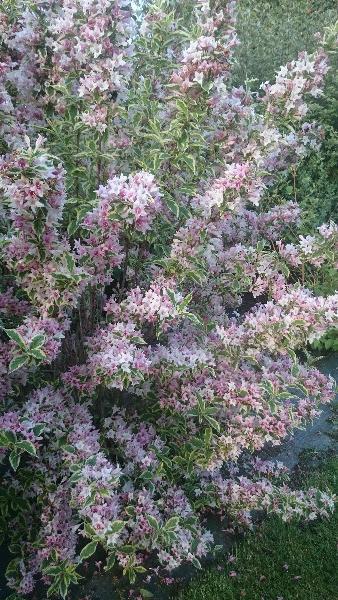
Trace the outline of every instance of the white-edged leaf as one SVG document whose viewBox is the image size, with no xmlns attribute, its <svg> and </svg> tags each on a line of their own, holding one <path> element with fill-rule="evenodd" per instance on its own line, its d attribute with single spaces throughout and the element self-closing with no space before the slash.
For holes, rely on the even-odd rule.
<svg viewBox="0 0 338 600">
<path fill-rule="evenodd" d="M 96 551 L 97 547 L 97 542 L 95 541 L 93 541 L 89 543 L 81 550 L 80 554 L 80 558 L 83 560 L 85 560 L 93 555 Z"/>
<path fill-rule="evenodd" d="M 155 529 L 158 530 L 159 528 L 159 523 L 156 518 L 151 515 L 147 515 L 147 520 L 150 526 Z"/>
<path fill-rule="evenodd" d="M 45 337 L 43 334 L 39 334 L 35 336 L 34 337 L 30 343 L 29 348 L 29 350 L 33 350 L 41 348 L 45 341 Z"/>
<path fill-rule="evenodd" d="M 28 357 L 26 356 L 20 356 L 13 358 L 9 364 L 9 366 L 8 368 L 10 373 L 11 373 L 17 370 L 27 364 L 28 360 Z"/>
<path fill-rule="evenodd" d="M 169 519 L 165 524 L 164 527 L 165 530 L 175 530 L 177 527 L 179 523 L 180 519 L 178 516 L 174 516 L 170 518 Z"/>
<path fill-rule="evenodd" d="M 26 348 L 26 344 L 24 340 L 20 334 L 16 329 L 4 329 L 5 332 L 11 340 L 15 342 L 21 349 L 25 349 Z"/>
<path fill-rule="evenodd" d="M 20 459 L 21 457 L 19 453 L 14 450 L 10 453 L 9 457 L 9 461 L 14 471 L 16 471 L 20 463 Z"/>
<path fill-rule="evenodd" d="M 165 198 L 165 200 L 166 204 L 170 211 L 174 214 L 176 218 L 179 218 L 180 212 L 180 208 L 177 202 L 171 197 L 167 195 Z"/>
<path fill-rule="evenodd" d="M 27 452 L 32 456 L 36 456 L 36 449 L 34 445 L 29 441 L 28 440 L 24 440 L 22 441 L 18 441 L 16 445 L 16 447 Z"/>
<path fill-rule="evenodd" d="M 124 527 L 125 525 L 124 521 L 120 520 L 116 520 L 112 522 L 109 528 L 109 532 L 113 534 L 116 533 L 120 533 Z"/>
</svg>

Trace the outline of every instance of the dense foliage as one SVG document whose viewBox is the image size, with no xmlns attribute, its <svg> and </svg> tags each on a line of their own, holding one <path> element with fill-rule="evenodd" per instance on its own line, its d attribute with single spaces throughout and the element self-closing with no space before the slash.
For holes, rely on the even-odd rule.
<svg viewBox="0 0 338 600">
<path fill-rule="evenodd" d="M 6 569 L 13 600 L 31 593 L 36 585 L 48 585 L 47 596 L 67 597 L 69 585 L 79 580 L 79 566 L 101 548 L 106 552 L 108 570 L 116 563 L 131 580 L 146 572 L 150 557 L 170 571 L 186 560 L 197 566 L 212 546 L 212 536 L 203 525 L 203 515 L 211 509 L 230 516 L 237 524 L 250 526 L 253 510 L 267 510 L 285 519 L 326 517 L 333 509 L 334 497 L 318 490 L 296 491 L 288 487 L 286 468 L 251 456 L 268 444 L 277 445 L 295 429 L 317 416 L 320 405 L 334 398 L 334 384 L 298 352 L 338 323 L 338 294 L 315 296 L 305 285 L 305 269 L 333 268 L 336 263 L 338 227 L 333 223 L 321 224 L 316 233 L 291 243 L 285 232 L 299 223 L 301 210 L 294 198 L 264 210 L 264 200 L 278 177 L 320 146 L 322 127 L 306 118 L 309 99 L 321 96 L 328 65 L 329 34 L 311 55 L 304 52 L 278 71 L 275 82 L 262 84 L 259 95 L 228 84 L 235 46 L 235 2 L 156 0 L 146 11 L 123 0 L 11 0 L 2 2 L 0 13 L 1 52 L 0 93 L 2 155 L 0 161 L 2 290 L 0 296 L 2 323 L 0 444 L 4 467 L 4 486 L 0 497 L 3 532 L 15 557 Z"/>
</svg>

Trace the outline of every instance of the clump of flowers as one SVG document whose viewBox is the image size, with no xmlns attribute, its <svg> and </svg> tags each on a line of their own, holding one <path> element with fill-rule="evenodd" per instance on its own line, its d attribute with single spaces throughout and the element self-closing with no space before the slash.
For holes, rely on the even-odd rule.
<svg viewBox="0 0 338 600">
<path fill-rule="evenodd" d="M 298 352 L 338 324 L 338 294 L 318 296 L 305 286 L 305 269 L 333 268 L 337 261 L 337 227 L 333 222 L 292 244 L 289 229 L 296 233 L 302 212 L 296 201 L 266 207 L 269 189 L 279 176 L 320 145 L 322 131 L 316 123 L 304 122 L 309 100 L 320 96 L 329 61 L 323 47 L 280 68 L 274 83 L 264 83 L 258 96 L 228 83 L 236 43 L 236 3 L 157 0 L 139 8 L 123 0 L 58 0 L 35 2 L 4 2 L 0 9 L 1 265 L 0 449 L 4 475 L 1 530 L 15 556 L 6 569 L 8 584 L 16 597 L 30 595 L 37 585 L 45 596 L 67 598 L 69 587 L 80 580 L 81 566 L 98 552 L 106 556 L 105 570 L 118 569 L 134 584 L 137 578 L 149 577 L 148 566 L 156 560 L 155 572 L 171 571 L 187 561 L 197 567 L 213 546 L 213 537 L 205 525 L 205 514 L 213 510 L 241 526 L 251 526 L 255 510 L 272 511 L 283 519 L 329 517 L 336 498 L 322 490 L 293 490 L 285 466 L 260 459 L 259 452 L 268 444 L 276 446 L 321 413 L 320 406 L 334 399 L 335 384 Z"/>
</svg>

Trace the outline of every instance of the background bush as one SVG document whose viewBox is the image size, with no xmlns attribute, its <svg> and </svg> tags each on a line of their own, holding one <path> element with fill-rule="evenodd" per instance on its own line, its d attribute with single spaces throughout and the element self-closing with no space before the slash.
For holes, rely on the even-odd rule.
<svg viewBox="0 0 338 600">
<path fill-rule="evenodd" d="M 234 80 L 238 85 L 246 79 L 256 79 L 257 88 L 262 81 L 272 78 L 280 65 L 295 58 L 298 52 L 306 49 L 311 53 L 316 46 L 314 36 L 316 32 L 322 32 L 325 27 L 333 23 L 336 18 L 336 1 L 330 0 L 239 0 L 238 7 L 238 21 L 236 29 L 241 43 L 237 51 L 238 64 L 234 72 Z"/>
<path fill-rule="evenodd" d="M 315 1 L 311 0 L 240 0 L 238 7 L 238 33 L 241 43 L 237 51 L 237 61 L 233 81 L 235 85 L 241 85 L 247 80 L 251 88 L 257 89 L 261 81 L 271 80 L 279 66 L 296 57 L 298 52 L 304 49 L 311 52 L 315 46 L 315 33 L 322 32 L 336 20 L 335 2 L 328 0 Z M 278 198 L 297 199 L 302 208 L 301 234 L 309 234 L 322 223 L 331 219 L 336 221 L 338 214 L 338 191 L 337 148 L 338 108 L 337 53 L 330 53 L 331 69 L 326 81 L 325 96 L 312 103 L 308 121 L 315 119 L 322 124 L 325 136 L 320 153 L 314 152 L 299 165 L 296 173 L 284 174 L 271 192 L 271 204 L 278 204 Z"/>
</svg>

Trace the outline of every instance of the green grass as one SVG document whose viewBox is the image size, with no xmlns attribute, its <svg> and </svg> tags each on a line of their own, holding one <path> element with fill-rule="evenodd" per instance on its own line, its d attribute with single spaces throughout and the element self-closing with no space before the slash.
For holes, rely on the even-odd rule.
<svg viewBox="0 0 338 600">
<path fill-rule="evenodd" d="M 331 519 L 307 524 L 284 524 L 275 518 L 270 518 L 254 533 L 247 536 L 237 547 L 234 552 L 237 558 L 236 562 L 232 564 L 222 563 L 216 568 L 205 571 L 175 597 L 180 600 L 257 600 L 338 600 L 337 528 L 338 519 L 337 511 Z M 327 460 L 313 471 L 307 479 L 306 485 L 338 491 L 338 459 L 334 457 Z M 237 573 L 236 577 L 229 577 L 231 570 Z"/>
</svg>

